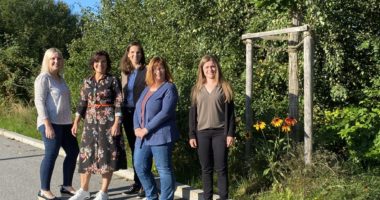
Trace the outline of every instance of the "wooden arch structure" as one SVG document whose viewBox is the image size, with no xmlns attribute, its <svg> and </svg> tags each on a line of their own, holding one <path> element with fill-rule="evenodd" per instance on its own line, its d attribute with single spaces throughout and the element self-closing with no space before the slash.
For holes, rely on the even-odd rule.
<svg viewBox="0 0 380 200">
<path fill-rule="evenodd" d="M 313 71 L 312 71 L 314 55 L 313 46 L 313 39 L 308 25 L 288 28 L 263 32 L 242 34 L 242 38 L 246 45 L 246 111 L 245 115 L 246 121 L 246 130 L 249 135 L 252 135 L 252 112 L 251 108 L 252 94 L 252 81 L 253 76 L 252 69 L 252 44 L 253 40 L 258 39 L 273 40 L 278 39 L 278 35 L 285 34 L 289 34 L 290 36 L 295 33 L 297 34 L 303 31 L 303 41 L 289 49 L 293 51 L 296 55 L 296 50 L 299 45 L 303 43 L 304 57 L 304 156 L 305 164 L 310 164 L 312 159 L 312 137 L 313 133 L 312 129 L 313 119 L 313 88 L 312 84 L 313 80 Z M 289 111 L 290 113 L 295 112 L 298 117 L 298 78 L 293 79 L 289 78 L 289 103 L 290 106 Z M 292 90 L 290 87 L 292 85 L 292 81 L 297 83 L 296 94 L 292 95 Z M 289 69 L 289 73 L 295 74 L 295 78 L 297 71 L 292 71 Z M 288 75 L 292 78 L 292 74 Z M 296 98 L 292 98 L 292 96 L 296 96 Z M 249 141 L 246 145 L 250 145 Z"/>
</svg>

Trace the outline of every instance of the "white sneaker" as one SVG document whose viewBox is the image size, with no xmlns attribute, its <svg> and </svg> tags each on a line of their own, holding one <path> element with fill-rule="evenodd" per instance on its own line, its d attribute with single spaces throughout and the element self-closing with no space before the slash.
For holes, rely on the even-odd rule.
<svg viewBox="0 0 380 200">
<path fill-rule="evenodd" d="M 81 187 L 80 189 L 76 191 L 75 195 L 68 199 L 71 200 L 85 200 L 90 199 L 90 193 L 88 191 L 84 191 Z"/>
<path fill-rule="evenodd" d="M 103 192 L 104 191 L 99 191 L 96 195 L 95 199 L 93 200 L 108 200 L 108 194 Z"/>
</svg>

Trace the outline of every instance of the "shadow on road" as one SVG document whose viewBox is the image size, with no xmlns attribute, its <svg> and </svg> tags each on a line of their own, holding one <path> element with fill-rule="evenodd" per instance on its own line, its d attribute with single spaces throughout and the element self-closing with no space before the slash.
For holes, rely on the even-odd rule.
<svg viewBox="0 0 380 200">
<path fill-rule="evenodd" d="M 4 161 L 18 159 L 22 159 L 26 158 L 37 157 L 44 156 L 44 154 L 38 154 L 36 155 L 22 156 L 16 157 L 2 158 L 0 158 L 0 161 Z"/>
</svg>

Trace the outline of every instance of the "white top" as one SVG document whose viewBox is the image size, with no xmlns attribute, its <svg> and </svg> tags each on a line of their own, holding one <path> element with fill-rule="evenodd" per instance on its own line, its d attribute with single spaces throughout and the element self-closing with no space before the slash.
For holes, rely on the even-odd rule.
<svg viewBox="0 0 380 200">
<path fill-rule="evenodd" d="M 63 78 L 59 80 L 54 79 L 49 73 L 43 72 L 38 75 L 34 83 L 34 88 L 35 98 L 34 100 L 38 115 L 37 120 L 37 127 L 38 127 L 44 124 L 44 119 L 48 119 L 53 124 L 72 124 L 71 111 L 71 106 L 70 91 L 65 82 Z"/>
</svg>

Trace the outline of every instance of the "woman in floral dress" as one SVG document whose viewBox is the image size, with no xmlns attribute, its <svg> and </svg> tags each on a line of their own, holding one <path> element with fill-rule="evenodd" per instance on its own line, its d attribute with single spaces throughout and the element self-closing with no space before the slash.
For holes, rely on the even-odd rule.
<svg viewBox="0 0 380 200">
<path fill-rule="evenodd" d="M 76 135 L 80 119 L 84 118 L 84 124 L 79 156 L 79 172 L 81 175 L 81 187 L 70 200 L 80 200 L 90 198 L 89 187 L 89 183 L 91 175 L 96 173 L 102 175 L 102 186 L 95 199 L 100 200 L 108 199 L 108 187 L 112 177 L 113 171 L 126 168 L 126 159 L 123 136 L 120 133 L 120 124 L 121 110 L 120 106 L 122 101 L 121 88 L 120 81 L 115 77 L 109 74 L 111 63 L 108 53 L 104 51 L 99 51 L 94 54 L 90 60 L 90 66 L 94 71 L 94 75 L 84 80 L 80 95 L 80 99 L 76 115 L 72 129 L 72 134 Z"/>
</svg>

